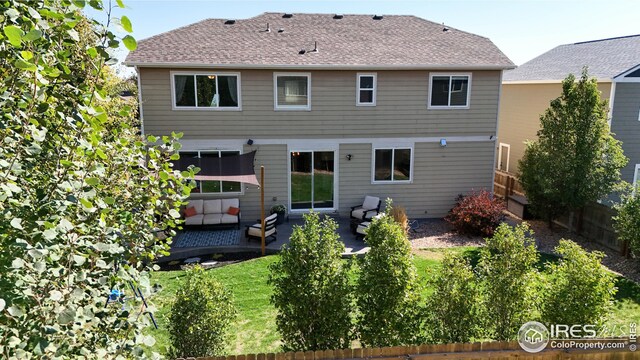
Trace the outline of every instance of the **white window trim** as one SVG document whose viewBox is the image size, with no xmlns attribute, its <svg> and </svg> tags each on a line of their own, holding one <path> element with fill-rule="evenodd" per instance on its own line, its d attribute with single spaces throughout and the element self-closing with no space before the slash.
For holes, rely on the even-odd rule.
<svg viewBox="0 0 640 360">
<path fill-rule="evenodd" d="M 372 146 L 371 169 L 371 184 L 408 184 L 413 182 L 414 166 L 414 146 L 388 146 L 381 145 L 377 146 Z M 411 153 L 410 156 L 410 175 L 408 180 L 375 180 L 375 154 L 376 150 L 393 150 L 392 154 L 391 163 L 392 177 L 393 179 L 393 172 L 395 157 L 395 149 L 401 150 L 405 149 L 409 149 Z"/>
<path fill-rule="evenodd" d="M 377 94 L 377 73 L 357 73 L 356 80 L 356 106 L 376 106 Z M 361 89 L 360 86 L 361 82 L 360 81 L 361 77 L 373 77 L 373 89 Z M 364 103 L 360 101 L 360 90 L 372 90 L 372 102 L 364 102 Z"/>
<path fill-rule="evenodd" d="M 427 105 L 427 109 L 470 109 L 470 98 L 472 87 L 472 73 L 443 73 L 435 72 L 429 74 L 428 94 Z M 440 105 L 431 105 L 432 95 L 432 91 L 433 87 L 432 85 L 434 76 L 449 76 L 451 82 L 451 77 L 456 76 L 468 76 L 468 87 L 467 92 L 466 105 L 462 106 Z M 448 103 L 450 104 L 451 96 L 451 91 L 449 91 L 449 99 Z"/>
<path fill-rule="evenodd" d="M 312 92 L 311 81 L 311 73 L 307 72 L 304 73 L 300 72 L 274 72 L 273 77 L 273 91 L 274 107 L 274 111 L 311 111 L 311 96 Z M 299 76 L 307 78 L 307 105 L 278 105 L 277 79 L 281 76 Z"/>
<path fill-rule="evenodd" d="M 199 157 L 201 152 L 209 153 L 214 152 L 236 151 L 239 152 L 239 155 L 242 155 L 243 153 L 242 149 L 231 148 L 219 149 L 193 149 L 195 150 L 180 149 L 178 152 L 179 154 L 185 152 L 197 152 Z M 204 195 L 216 195 L 220 196 L 235 195 L 244 195 L 244 186 L 242 182 L 240 182 L 241 186 L 239 192 L 225 192 L 219 191 L 221 192 L 192 192 L 190 196 L 197 195 L 195 196 Z M 218 181 L 222 182 L 222 180 L 197 180 L 200 181 Z"/>
<path fill-rule="evenodd" d="M 635 188 L 638 184 L 639 186 L 638 181 L 640 181 L 640 180 L 638 177 L 638 176 L 640 169 L 640 164 L 635 164 L 634 173 L 634 177 L 633 182 L 634 190 L 635 192 Z"/>
<path fill-rule="evenodd" d="M 238 111 L 242 111 L 241 80 L 241 74 L 238 72 L 223 72 L 201 71 L 170 71 L 170 78 L 172 110 L 177 111 Z M 204 75 L 227 76 L 237 76 L 237 87 L 238 107 L 208 107 L 186 106 L 176 106 L 175 81 L 175 75 Z M 196 105 L 197 103 L 197 91 L 196 93 Z M 217 86 L 217 80 L 216 82 L 216 88 Z"/>
<path fill-rule="evenodd" d="M 498 156 L 498 163 L 496 164 L 497 169 L 503 171 L 499 168 L 502 161 L 502 147 L 506 147 L 507 149 L 506 169 L 504 171 L 509 172 L 510 149 L 510 144 L 503 143 L 499 143 Z"/>
</svg>

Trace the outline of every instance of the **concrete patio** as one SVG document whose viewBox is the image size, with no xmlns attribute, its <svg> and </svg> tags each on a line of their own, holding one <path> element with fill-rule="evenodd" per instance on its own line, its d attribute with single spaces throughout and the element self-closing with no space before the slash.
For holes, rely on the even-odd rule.
<svg viewBox="0 0 640 360">
<path fill-rule="evenodd" d="M 172 246 L 169 256 L 161 258 L 159 262 L 166 262 L 193 257 L 197 257 L 214 254 L 243 253 L 260 253 L 261 249 L 261 245 L 259 241 L 253 240 L 247 240 L 244 233 L 245 227 L 253 224 L 255 222 L 242 222 L 240 229 L 241 234 L 239 244 L 231 246 L 186 247 L 178 248 Z M 333 215 L 331 216 L 338 224 L 338 231 L 341 240 L 345 245 L 345 251 L 342 257 L 349 257 L 364 254 L 368 249 L 363 239 L 358 239 L 350 232 L 350 219 L 347 217 L 338 217 Z M 293 231 L 293 227 L 304 223 L 302 217 L 290 217 L 282 224 L 277 226 L 277 240 L 267 245 L 266 250 L 266 254 L 273 254 L 279 252 L 283 245 L 287 244 Z M 217 231 L 213 229 L 210 231 Z"/>
</svg>

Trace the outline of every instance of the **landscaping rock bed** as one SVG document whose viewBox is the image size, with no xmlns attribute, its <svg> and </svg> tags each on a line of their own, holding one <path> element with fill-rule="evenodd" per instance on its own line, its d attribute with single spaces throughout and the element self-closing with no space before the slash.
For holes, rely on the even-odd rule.
<svg viewBox="0 0 640 360">
<path fill-rule="evenodd" d="M 464 235 L 457 234 L 447 222 L 442 219 L 429 219 L 420 221 L 419 225 L 409 232 L 409 239 L 414 249 L 433 248 L 444 248 L 464 246 L 483 246 L 484 240 L 480 237 L 471 237 Z"/>
<path fill-rule="evenodd" d="M 627 259 L 616 251 L 590 241 L 571 233 L 567 230 L 556 225 L 553 230 L 549 229 L 547 223 L 543 221 L 527 220 L 535 235 L 537 248 L 540 252 L 552 254 L 560 239 L 570 239 L 581 245 L 585 249 L 589 251 L 601 251 L 607 255 L 603 260 L 603 264 L 616 273 L 640 284 L 640 265 L 638 259 Z M 441 219 L 430 219 L 421 222 L 414 230 L 409 233 L 409 238 L 414 249 L 437 248 L 445 248 L 463 246 L 484 246 L 484 239 L 480 237 L 473 237 L 457 234 L 447 222 Z M 509 214 L 504 221 L 512 225 L 519 224 L 522 220 Z"/>
</svg>

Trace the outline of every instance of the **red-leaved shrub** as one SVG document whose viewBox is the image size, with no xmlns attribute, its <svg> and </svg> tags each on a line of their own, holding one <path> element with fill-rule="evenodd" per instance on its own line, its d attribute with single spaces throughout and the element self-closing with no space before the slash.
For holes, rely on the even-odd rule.
<svg viewBox="0 0 640 360">
<path fill-rule="evenodd" d="M 501 223 L 505 216 L 503 212 L 505 209 L 504 201 L 493 197 L 490 193 L 485 190 L 473 191 L 467 195 L 459 195 L 456 200 L 456 204 L 445 218 L 454 228 L 460 234 L 480 236 L 492 236 L 497 226 Z"/>
</svg>

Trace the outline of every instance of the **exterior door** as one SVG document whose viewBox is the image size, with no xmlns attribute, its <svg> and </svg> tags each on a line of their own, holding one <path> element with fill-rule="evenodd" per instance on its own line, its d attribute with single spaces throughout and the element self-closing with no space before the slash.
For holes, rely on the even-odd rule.
<svg viewBox="0 0 640 360">
<path fill-rule="evenodd" d="M 498 169 L 507 172 L 509 171 L 509 163 L 510 149 L 510 145 L 508 144 L 500 143 L 499 147 L 498 164 Z"/>
<path fill-rule="evenodd" d="M 292 151 L 290 154 L 290 206 L 291 210 L 313 210 L 334 209 L 335 161 L 335 151 Z"/>
</svg>

